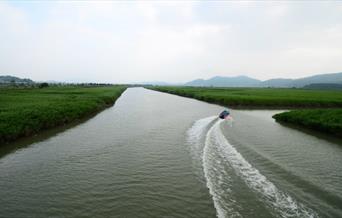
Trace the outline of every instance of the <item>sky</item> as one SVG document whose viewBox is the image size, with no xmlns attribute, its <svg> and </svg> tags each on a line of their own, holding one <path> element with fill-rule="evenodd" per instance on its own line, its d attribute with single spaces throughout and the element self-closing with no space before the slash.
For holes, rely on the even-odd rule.
<svg viewBox="0 0 342 218">
<path fill-rule="evenodd" d="M 37 81 L 92 82 L 121 83 L 132 83 L 148 81 L 161 81 L 180 83 L 199 78 L 207 79 L 214 76 L 233 76 L 244 75 L 263 80 L 274 78 L 299 78 L 316 74 L 342 72 L 342 1 L 235 1 L 73 1 L 0 1 L 0 75 L 12 75 Z"/>
</svg>

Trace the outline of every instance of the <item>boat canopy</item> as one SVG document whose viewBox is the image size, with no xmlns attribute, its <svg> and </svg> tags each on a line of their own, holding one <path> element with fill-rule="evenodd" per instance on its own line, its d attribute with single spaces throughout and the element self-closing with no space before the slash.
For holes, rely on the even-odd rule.
<svg viewBox="0 0 342 218">
<path fill-rule="evenodd" d="M 221 119 L 225 119 L 228 115 L 229 117 L 230 112 L 227 110 L 222 111 L 219 115 L 219 118 Z"/>
</svg>

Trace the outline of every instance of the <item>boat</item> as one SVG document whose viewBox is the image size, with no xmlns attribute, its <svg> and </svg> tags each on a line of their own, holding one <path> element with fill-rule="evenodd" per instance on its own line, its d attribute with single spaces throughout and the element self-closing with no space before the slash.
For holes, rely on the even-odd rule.
<svg viewBox="0 0 342 218">
<path fill-rule="evenodd" d="M 230 114 L 231 113 L 227 110 L 222 111 L 219 115 L 219 118 L 222 119 L 226 119 Z"/>
</svg>

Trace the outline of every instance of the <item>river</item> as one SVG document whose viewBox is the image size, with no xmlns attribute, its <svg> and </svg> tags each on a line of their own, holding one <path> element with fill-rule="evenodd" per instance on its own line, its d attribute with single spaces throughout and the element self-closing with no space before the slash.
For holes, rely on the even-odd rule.
<svg viewBox="0 0 342 218">
<path fill-rule="evenodd" d="M 342 147 L 339 143 L 286 127 L 274 122 L 271 116 L 280 111 L 274 110 L 232 110 L 233 121 L 220 121 L 216 116 L 223 107 L 190 99 L 140 88 L 128 88 L 114 105 L 83 123 L 59 132 L 50 137 L 23 146 L 19 146 L 9 152 L 7 148 L 0 148 L 0 217 L 156 217 L 324 217 L 342 217 Z"/>
</svg>

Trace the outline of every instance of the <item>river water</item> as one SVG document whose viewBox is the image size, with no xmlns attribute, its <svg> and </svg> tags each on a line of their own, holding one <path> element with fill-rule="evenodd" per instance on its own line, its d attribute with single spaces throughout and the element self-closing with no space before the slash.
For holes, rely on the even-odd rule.
<svg viewBox="0 0 342 218">
<path fill-rule="evenodd" d="M 100 113 L 88 121 L 43 140 L 19 147 L 12 151 L 0 149 L 0 217 L 249 217 L 342 217 L 342 145 L 280 125 L 272 120 L 271 116 L 280 111 L 268 110 L 231 110 L 235 121 L 221 121 L 216 118 L 222 107 L 190 99 L 139 88 L 130 88 L 119 98 L 114 106 Z"/>
</svg>

